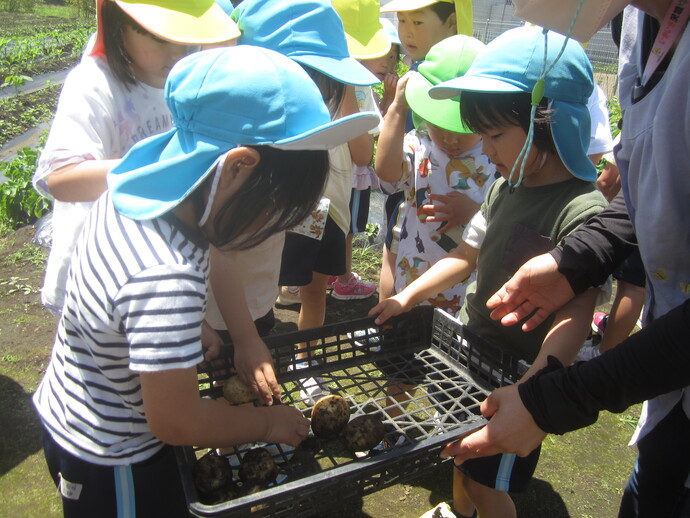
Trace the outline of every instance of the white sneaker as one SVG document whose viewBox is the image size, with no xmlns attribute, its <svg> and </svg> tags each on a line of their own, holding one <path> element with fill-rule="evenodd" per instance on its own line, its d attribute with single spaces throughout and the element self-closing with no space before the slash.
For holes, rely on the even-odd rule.
<svg viewBox="0 0 690 518">
<path fill-rule="evenodd" d="M 453 511 L 449 504 L 445 502 L 442 502 L 432 509 L 423 514 L 420 518 L 457 518 L 457 515 Z"/>
<path fill-rule="evenodd" d="M 320 398 L 330 394 L 322 378 L 317 376 L 297 380 L 296 382 L 300 387 L 300 397 L 304 402 L 313 406 L 316 402 Z M 299 370 L 304 369 L 309 367 L 311 364 L 305 361 L 295 364 L 295 368 Z M 289 365 L 287 369 L 289 371 L 293 370 L 293 365 Z M 317 362 L 312 361 L 311 366 L 317 365 Z"/>
<path fill-rule="evenodd" d="M 348 337 L 355 340 L 353 342 L 356 347 L 365 347 L 369 348 L 374 352 L 379 352 L 381 349 L 380 341 L 381 342 L 380 330 L 374 328 L 370 328 L 365 330 L 357 330 L 351 333 L 348 333 Z"/>
</svg>

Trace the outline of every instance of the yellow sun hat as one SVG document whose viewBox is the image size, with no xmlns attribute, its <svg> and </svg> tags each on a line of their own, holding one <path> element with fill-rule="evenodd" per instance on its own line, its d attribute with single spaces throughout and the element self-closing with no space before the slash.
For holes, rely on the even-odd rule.
<svg viewBox="0 0 690 518">
<path fill-rule="evenodd" d="M 380 21 L 380 5 L 379 0 L 332 0 L 332 4 L 342 21 L 344 26 L 348 49 L 350 56 L 356 59 L 371 59 L 383 56 L 389 52 L 391 44 L 387 33 Z"/>
</svg>

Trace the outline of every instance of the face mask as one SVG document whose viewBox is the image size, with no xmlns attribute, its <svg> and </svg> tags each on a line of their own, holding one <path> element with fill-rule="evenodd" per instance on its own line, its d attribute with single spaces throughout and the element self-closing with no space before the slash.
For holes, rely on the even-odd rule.
<svg viewBox="0 0 690 518">
<path fill-rule="evenodd" d="M 571 37 L 583 43 L 589 41 L 595 33 L 628 5 L 633 0 L 555 0 L 513 0 L 515 7 L 515 16 L 535 24 Z"/>
</svg>

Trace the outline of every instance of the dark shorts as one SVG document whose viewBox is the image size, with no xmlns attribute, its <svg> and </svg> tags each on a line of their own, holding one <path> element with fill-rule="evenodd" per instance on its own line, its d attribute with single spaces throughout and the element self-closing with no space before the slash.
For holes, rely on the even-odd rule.
<svg viewBox="0 0 690 518">
<path fill-rule="evenodd" d="M 272 307 L 265 315 L 253 321 L 260 337 L 266 336 L 270 334 L 275 325 L 275 315 Z M 226 329 L 221 330 L 216 330 L 225 344 L 231 342 L 231 338 L 230 333 Z"/>
<path fill-rule="evenodd" d="M 304 286 L 312 282 L 312 272 L 328 275 L 344 275 L 346 266 L 345 261 L 345 235 L 338 225 L 328 216 L 322 240 L 318 240 L 298 234 L 287 232 L 283 249 L 279 284 L 283 286 Z"/>
<path fill-rule="evenodd" d="M 359 190 L 353 189 L 351 195 L 349 207 L 351 216 L 350 233 L 361 233 L 366 231 L 366 227 L 368 220 L 370 203 L 371 187 L 363 190 Z"/>
<path fill-rule="evenodd" d="M 646 278 L 643 263 L 638 249 L 637 249 L 627 257 L 618 267 L 613 273 L 613 279 L 620 280 L 639 287 L 646 287 Z"/>
<path fill-rule="evenodd" d="M 390 250 L 393 239 L 393 231 L 397 223 L 400 206 L 404 200 L 404 192 L 398 192 L 388 196 L 385 203 L 385 207 L 387 226 L 385 238 L 385 246 Z"/>
<path fill-rule="evenodd" d="M 457 467 L 464 475 L 474 481 L 491 488 L 509 492 L 521 492 L 525 490 L 534 473 L 540 454 L 540 445 L 526 457 L 520 457 L 514 454 L 501 454 L 467 460 L 461 465 Z"/>
<path fill-rule="evenodd" d="M 159 518 L 189 517 L 173 447 L 167 445 L 150 459 L 134 464 L 123 466 L 109 466 L 94 464 L 76 457 L 65 450 L 54 441 L 49 433 L 43 429 L 43 442 L 44 452 L 51 476 L 58 488 L 62 487 L 63 514 L 65 518 L 79 518 L 133 516 Z"/>
</svg>

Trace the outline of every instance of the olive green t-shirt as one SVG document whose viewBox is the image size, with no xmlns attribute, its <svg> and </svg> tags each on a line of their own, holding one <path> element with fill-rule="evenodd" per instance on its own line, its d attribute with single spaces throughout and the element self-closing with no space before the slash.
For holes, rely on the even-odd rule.
<svg viewBox="0 0 690 518">
<path fill-rule="evenodd" d="M 480 209 L 487 222 L 486 234 L 478 255 L 477 264 L 477 280 L 468 287 L 465 303 L 459 313 L 459 318 L 473 331 L 488 341 L 507 348 L 517 358 L 531 362 L 536 358 L 544 338 L 553 323 L 553 315 L 531 332 L 522 332 L 520 325 L 502 326 L 499 321 L 491 320 L 485 303 L 515 272 L 528 259 L 549 251 L 562 239 L 590 217 L 596 214 L 606 206 L 606 201 L 593 183 L 573 178 L 563 182 L 539 187 L 520 186 L 511 194 L 508 183 L 503 179 L 497 180 L 492 186 Z"/>
</svg>

